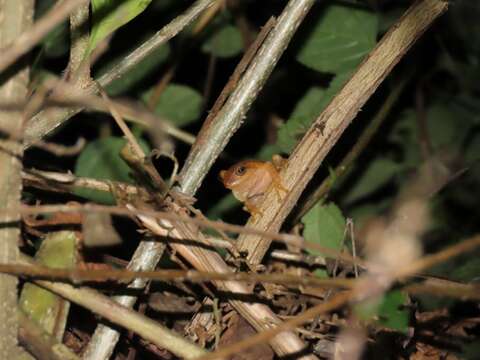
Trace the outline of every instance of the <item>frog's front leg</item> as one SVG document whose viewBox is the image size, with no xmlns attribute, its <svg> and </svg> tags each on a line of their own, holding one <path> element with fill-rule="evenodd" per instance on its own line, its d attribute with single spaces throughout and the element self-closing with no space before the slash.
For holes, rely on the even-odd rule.
<svg viewBox="0 0 480 360">
<path fill-rule="evenodd" d="M 249 196 L 245 201 L 243 209 L 251 214 L 251 216 L 255 219 L 257 219 L 263 215 L 263 211 L 261 210 L 259 205 L 261 202 L 262 198 L 264 198 L 264 194 L 263 193 L 261 194 L 257 194 Z"/>
</svg>

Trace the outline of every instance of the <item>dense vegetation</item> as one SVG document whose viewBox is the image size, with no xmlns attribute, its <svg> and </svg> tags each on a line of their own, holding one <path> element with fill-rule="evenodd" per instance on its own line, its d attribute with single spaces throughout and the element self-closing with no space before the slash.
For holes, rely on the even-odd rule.
<svg viewBox="0 0 480 360">
<path fill-rule="evenodd" d="M 315 2 L 250 107 L 243 122 L 204 177 L 198 191 L 181 195 L 177 177 L 207 116 L 213 117 L 221 113 L 211 108 L 244 55 L 272 16 L 279 17 L 288 2 L 281 0 L 220 0 L 174 37 L 147 54 L 118 79 L 103 83 L 100 79 L 161 28 L 185 12 L 193 2 L 184 0 L 126 0 L 120 3 L 110 0 L 91 0 L 90 13 L 81 19 L 80 33 L 88 39 L 83 44 L 71 34 L 68 20 L 56 27 L 27 54 L 30 70 L 29 99 L 21 110 L 32 118 L 26 125 L 22 203 L 32 212 L 23 214 L 20 250 L 48 266 L 89 270 L 79 275 L 125 268 L 141 241 L 154 240 L 159 244 L 172 244 L 168 233 L 161 236 L 127 211 L 125 206 L 173 213 L 172 203 L 189 208 L 180 215 L 244 225 L 250 216 L 218 179 L 219 171 L 245 159 L 270 160 L 275 153 L 288 158 L 319 116 L 413 2 L 407 1 L 366 0 Z M 480 227 L 477 207 L 480 196 L 480 24 L 480 2 L 457 0 L 426 30 L 386 77 L 333 146 L 278 231 L 304 237 L 305 246 L 273 242 L 257 270 L 262 274 L 285 275 L 278 285 L 258 280 L 251 296 L 270 307 L 284 321 L 344 293 L 344 289 L 287 283 L 287 278 L 350 279 L 362 278 L 379 284 L 385 275 L 389 280 L 377 288 L 367 282 L 359 297 L 304 321 L 296 333 L 316 356 L 347 354 L 375 358 L 476 359 L 480 351 L 479 250 L 470 246 L 409 274 L 408 267 L 433 254 L 466 241 L 478 242 Z M 232 295 L 208 282 L 188 281 L 153 281 L 137 292 L 135 310 L 211 351 L 225 347 L 255 333 L 229 301 Z M 99 319 L 84 307 L 67 302 L 31 284 L 28 277 L 21 277 L 20 298 L 22 309 L 42 324 L 43 329 L 80 356 L 85 350 Z M 178 352 L 166 350 L 134 328 L 122 332 L 112 359 L 172 359 Z M 158 248 L 158 269 L 193 269 L 206 271 L 174 247 Z M 34 134 L 32 122 L 47 119 L 50 106 L 82 107 L 76 115 L 61 117 L 61 127 Z M 230 252 L 216 242 L 215 251 L 236 271 L 251 271 L 247 253 Z M 126 281 L 88 283 L 106 295 L 124 295 Z M 260 345 L 237 355 L 236 359 L 274 358 L 270 347 Z M 36 1 L 35 22 L 47 15 L 56 1 Z M 128 138 L 111 116 L 115 111 L 127 120 L 132 136 Z M 215 224 L 202 228 L 203 237 L 223 237 Z M 49 213 L 34 206 L 48 204 L 67 205 Z M 125 143 L 138 142 L 141 148 L 126 154 Z M 96 79 L 105 88 L 99 94 L 89 77 Z M 203 329 L 198 323 L 201 312 L 208 319 Z M 134 270 L 154 270 L 155 266 L 128 267 Z M 227 241 L 235 241 L 236 233 L 227 231 Z M 81 61 L 73 61 L 74 51 L 81 52 Z M 81 179 L 103 180 L 94 186 Z M 401 233 L 406 223 L 416 228 Z M 80 204 L 105 205 L 84 209 Z M 369 265 L 380 265 L 378 275 Z M 390 275 L 397 270 L 410 276 Z M 48 307 L 65 310 L 52 313 Z M 21 337 L 23 344 L 33 340 Z M 355 343 L 359 348 L 344 348 Z M 417 203 L 409 208 L 412 197 Z"/>
</svg>

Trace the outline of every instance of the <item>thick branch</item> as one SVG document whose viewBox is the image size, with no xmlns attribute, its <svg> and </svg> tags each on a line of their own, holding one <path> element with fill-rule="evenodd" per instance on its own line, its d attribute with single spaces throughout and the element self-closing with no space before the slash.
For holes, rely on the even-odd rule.
<svg viewBox="0 0 480 360">
<path fill-rule="evenodd" d="M 283 184 L 290 190 L 287 195 L 280 203 L 275 192 L 269 192 L 262 206 L 261 210 L 264 216 L 249 220 L 248 226 L 267 231 L 278 231 L 286 217 L 295 205 L 304 189 L 319 167 L 326 155 L 338 140 L 345 129 L 385 78 L 413 44 L 425 31 L 439 15 L 446 11 L 448 5 L 446 1 L 438 0 L 421 0 L 414 3 L 394 26 L 388 32 L 360 66 L 352 77 L 316 120 L 291 155 L 286 168 L 282 173 Z M 239 237 L 239 249 L 248 252 L 248 260 L 254 264 L 260 263 L 269 247 L 272 240 L 256 236 L 247 235 Z"/>
<path fill-rule="evenodd" d="M 20 203 L 22 184 L 21 175 L 23 148 L 17 141 L 1 133 L 0 144 L 0 208 L 18 207 Z M 15 359 L 17 354 L 17 334 L 18 330 L 17 317 L 17 278 L 12 276 L 0 275 L 0 359 Z M 21 1 L 15 0 L 0 0 L 0 49 L 4 48 L 18 38 L 22 36 L 31 25 L 33 16 L 33 0 L 27 0 Z M 7 263 L 16 261 L 18 256 L 18 244 L 20 233 L 20 217 L 19 212 L 0 215 L 0 262 Z M 29 77 L 28 68 L 17 67 L 13 76 L 8 79 L 2 79 L 3 83 L 0 88 L 0 98 L 10 102 L 23 101 L 27 94 L 27 88 Z M 0 112 L 0 128 L 6 130 L 8 134 L 20 134 L 22 127 L 22 113 Z"/>
</svg>

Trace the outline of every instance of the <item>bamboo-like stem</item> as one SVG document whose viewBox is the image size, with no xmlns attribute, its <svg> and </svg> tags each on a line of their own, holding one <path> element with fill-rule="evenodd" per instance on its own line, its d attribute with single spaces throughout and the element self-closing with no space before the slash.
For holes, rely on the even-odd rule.
<svg viewBox="0 0 480 360">
<path fill-rule="evenodd" d="M 12 134 L 19 134 L 22 129 L 22 114 L 18 113 L 0 112 L 0 129 L 6 129 L 7 134 L 1 134 L 0 143 L 0 209 L 6 209 L 20 206 L 22 187 L 21 171 L 22 167 L 23 148 L 21 144 L 7 135 Z M 0 64 L 4 63 L 4 68 L 13 62 L 17 57 L 12 57 L 12 62 L 6 62 L 5 57 L 8 53 L 2 49 L 20 39 L 29 38 L 33 15 L 34 4 L 33 0 L 25 0 L 21 2 L 14 0 L 0 0 L 0 47 L 1 51 Z M 0 359 L 16 359 L 19 353 L 17 342 L 18 325 L 17 318 L 17 288 L 18 280 L 15 276 L 0 275 Z M 0 262 L 7 263 L 16 261 L 18 256 L 18 245 L 20 237 L 20 212 L 4 213 L 0 215 Z M 24 101 L 27 95 L 29 76 L 29 69 L 19 64 L 10 74 L 2 74 L 5 78 L 1 81 L 0 92 L 0 98 L 9 101 Z"/>
<path fill-rule="evenodd" d="M 120 62 L 97 80 L 100 85 L 105 88 L 113 81 L 123 76 L 146 57 L 176 35 L 193 21 L 206 9 L 213 4 L 214 0 L 197 0 L 185 13 L 174 19 L 151 37 L 151 38 L 137 48 Z M 27 125 L 24 136 L 24 146 L 28 147 L 51 132 L 77 113 L 83 110 L 82 106 L 77 107 L 50 109 L 41 111 L 30 120 Z M 83 90 L 88 94 L 93 94 L 97 92 L 96 86 L 93 85 Z"/>
<path fill-rule="evenodd" d="M 352 77 L 329 104 L 312 125 L 291 155 L 285 169 L 281 174 L 284 186 L 289 190 L 287 195 L 280 201 L 274 191 L 270 191 L 262 205 L 260 210 L 264 215 L 255 219 L 251 218 L 248 223 L 249 227 L 271 231 L 278 231 L 286 217 L 295 205 L 304 189 L 319 167 L 324 158 L 340 137 L 343 132 L 372 94 L 418 38 L 422 35 L 435 19 L 447 10 L 448 2 L 441 0 L 419 0 L 414 3 L 401 18 L 385 35 L 375 48 L 358 68 Z M 259 264 L 270 246 L 271 240 L 255 236 L 244 235 L 239 237 L 239 249 L 248 252 L 248 260 L 254 264 Z"/>
<path fill-rule="evenodd" d="M 99 324 L 96 328 L 90 340 L 83 356 L 84 360 L 93 359 L 98 360 L 105 359 L 109 359 L 112 354 L 120 336 L 120 332 L 118 330 L 103 324 Z M 128 265 L 128 269 L 132 271 L 150 270 L 155 268 L 160 260 L 166 246 L 165 244 L 153 241 L 145 241 L 141 241 Z M 123 306 L 131 309 L 137 301 L 137 297 L 132 295 L 113 296 L 114 301 Z M 129 284 L 128 288 L 139 290 L 145 288 L 148 280 L 146 279 L 136 278 L 133 282 Z"/>
</svg>

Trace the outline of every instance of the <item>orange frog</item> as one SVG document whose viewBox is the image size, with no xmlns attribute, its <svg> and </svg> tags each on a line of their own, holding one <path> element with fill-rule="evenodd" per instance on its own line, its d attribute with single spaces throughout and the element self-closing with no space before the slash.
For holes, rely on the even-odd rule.
<svg viewBox="0 0 480 360">
<path fill-rule="evenodd" d="M 286 160 L 280 156 L 276 155 L 272 157 L 272 162 L 255 160 L 244 160 L 232 166 L 227 170 L 220 171 L 220 178 L 226 188 L 231 190 L 236 199 L 244 203 L 244 209 L 254 216 L 260 215 L 261 213 L 259 206 L 262 202 L 268 189 L 273 186 L 281 200 L 281 192 L 286 193 L 287 189 L 283 185 L 278 171 L 284 166 Z"/>
</svg>

